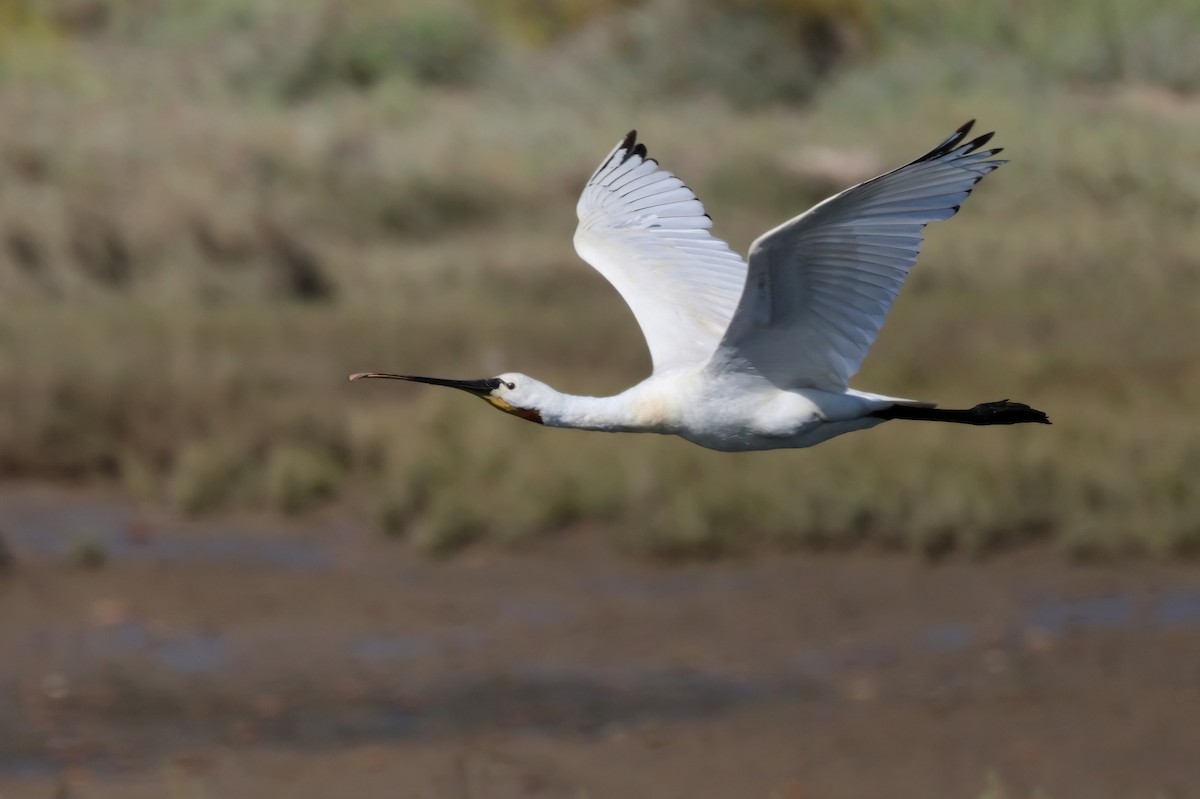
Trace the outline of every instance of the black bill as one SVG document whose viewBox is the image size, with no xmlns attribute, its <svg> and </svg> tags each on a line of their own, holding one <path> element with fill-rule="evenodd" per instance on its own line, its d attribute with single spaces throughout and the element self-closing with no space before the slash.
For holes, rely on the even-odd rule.
<svg viewBox="0 0 1200 799">
<path fill-rule="evenodd" d="M 458 380 L 423 376 L 405 375 L 371 372 L 353 374 L 348 377 L 352 381 L 367 378 L 394 379 L 454 388 L 478 395 L 486 395 L 499 388 L 502 383 L 501 379 L 495 378 L 472 380 Z"/>
</svg>

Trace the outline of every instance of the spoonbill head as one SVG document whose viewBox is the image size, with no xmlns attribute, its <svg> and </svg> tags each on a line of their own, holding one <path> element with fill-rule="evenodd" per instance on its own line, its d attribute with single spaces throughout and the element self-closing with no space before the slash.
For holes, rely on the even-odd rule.
<svg viewBox="0 0 1200 799">
<path fill-rule="evenodd" d="M 544 423 L 539 408 L 559 394 L 545 384 L 518 373 L 509 373 L 493 378 L 462 380 L 423 376 L 370 372 L 351 374 L 350 381 L 369 378 L 401 380 L 459 389 L 482 399 L 492 406 L 506 413 L 540 424 Z"/>
</svg>

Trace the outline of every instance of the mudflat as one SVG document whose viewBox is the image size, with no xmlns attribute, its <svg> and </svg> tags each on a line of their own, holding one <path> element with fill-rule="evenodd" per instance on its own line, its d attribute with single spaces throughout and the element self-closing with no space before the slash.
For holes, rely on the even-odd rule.
<svg viewBox="0 0 1200 799">
<path fill-rule="evenodd" d="M 512 553 L 485 546 L 443 561 L 422 557 L 337 510 L 294 524 L 246 514 L 192 522 L 99 493 L 12 484 L 0 490 L 0 533 L 14 557 L 0 588 L 0 797 L 494 797 L 763 797 L 979 797 L 993 775 L 1016 797 L 1041 789 L 1052 799 L 1197 795 L 1200 787 L 1200 568 L 1186 562 L 1073 563 L 1053 549 L 1033 548 L 980 560 L 952 557 L 936 562 L 875 552 L 756 556 L 682 565 L 656 564 L 621 556 L 584 528 Z"/>
</svg>

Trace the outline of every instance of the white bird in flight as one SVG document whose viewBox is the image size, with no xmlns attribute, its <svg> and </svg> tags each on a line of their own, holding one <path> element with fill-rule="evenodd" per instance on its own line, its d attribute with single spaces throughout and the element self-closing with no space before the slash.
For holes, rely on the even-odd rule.
<svg viewBox="0 0 1200 799">
<path fill-rule="evenodd" d="M 479 396 L 500 410 L 546 426 L 613 432 L 671 433 L 704 447 L 727 452 L 808 447 L 845 433 L 871 428 L 893 418 L 984 425 L 1050 422 L 1045 413 L 1009 400 L 983 403 L 969 409 L 939 409 L 932 403 L 863 392 L 849 387 L 917 257 L 927 223 L 952 217 L 978 181 L 1006 161 L 993 158 L 1001 149 L 983 149 L 992 133 L 965 142 L 973 121 L 911 163 L 843 191 L 759 237 L 750 248 L 748 263 L 708 231 L 713 222 L 689 187 L 649 157 L 633 130 L 613 149 L 588 181 L 577 204 L 576 251 L 614 286 L 629 305 L 645 337 L 653 363 L 653 374 L 615 397 L 566 395 L 525 374 L 507 373 L 489 379 L 463 380 L 372 372 L 351 375 L 349 379 L 388 378 L 456 388 Z"/>
</svg>

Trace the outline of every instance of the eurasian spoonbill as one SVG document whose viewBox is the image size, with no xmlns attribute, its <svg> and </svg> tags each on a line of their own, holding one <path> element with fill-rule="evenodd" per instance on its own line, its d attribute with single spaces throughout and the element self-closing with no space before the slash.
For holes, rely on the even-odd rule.
<svg viewBox="0 0 1200 799">
<path fill-rule="evenodd" d="M 631 131 L 610 153 L 588 181 L 577 204 L 576 251 L 617 289 L 630 307 L 646 339 L 654 367 L 651 376 L 614 397 L 567 395 L 521 373 L 506 373 L 489 379 L 463 380 L 372 372 L 354 374 L 349 378 L 388 378 L 456 388 L 478 396 L 502 411 L 547 426 L 603 431 L 673 434 L 706 448 L 729 451 L 808 447 L 845 433 L 870 428 L 892 418 L 983 425 L 1050 423 L 1045 413 L 1009 400 L 979 404 L 969 409 L 940 409 L 931 403 L 858 391 L 849 387 L 917 257 L 927 223 L 952 217 L 978 181 L 1006 161 L 993 158 L 1001 149 L 984 149 L 992 133 L 965 142 L 973 120 L 917 160 L 843 191 L 759 237 L 751 246 L 748 264 L 708 230 L 713 223 L 699 200 L 681 180 L 659 166 Z"/>
</svg>

